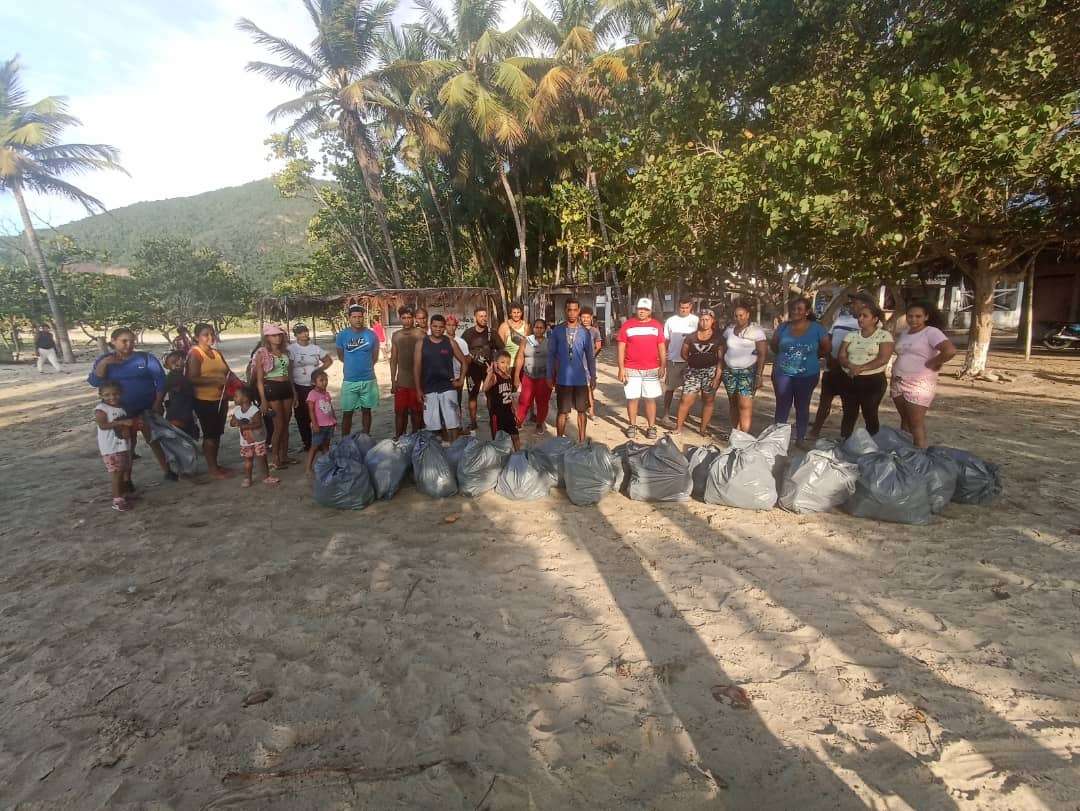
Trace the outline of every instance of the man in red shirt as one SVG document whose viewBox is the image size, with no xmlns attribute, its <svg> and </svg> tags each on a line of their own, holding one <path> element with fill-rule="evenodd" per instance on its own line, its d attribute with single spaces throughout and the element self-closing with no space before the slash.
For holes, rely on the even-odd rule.
<svg viewBox="0 0 1080 811">
<path fill-rule="evenodd" d="M 630 439 L 635 439 L 637 432 L 638 400 L 644 399 L 647 424 L 646 438 L 657 439 L 656 418 L 656 399 L 663 395 L 662 383 L 666 372 L 666 348 L 663 325 L 652 317 L 652 303 L 650 298 L 641 298 L 637 303 L 637 315 L 623 324 L 617 336 L 618 348 L 618 379 L 624 386 L 624 393 L 627 399 L 628 428 L 625 435 Z"/>
</svg>

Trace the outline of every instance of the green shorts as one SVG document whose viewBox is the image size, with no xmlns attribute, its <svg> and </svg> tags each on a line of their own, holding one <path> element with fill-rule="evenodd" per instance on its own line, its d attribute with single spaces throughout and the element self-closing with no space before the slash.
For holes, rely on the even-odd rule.
<svg viewBox="0 0 1080 811">
<path fill-rule="evenodd" d="M 373 409 L 379 402 L 379 388 L 376 380 L 368 380 L 364 381 L 343 381 L 341 389 L 341 412 L 350 412 L 358 409 Z"/>
</svg>

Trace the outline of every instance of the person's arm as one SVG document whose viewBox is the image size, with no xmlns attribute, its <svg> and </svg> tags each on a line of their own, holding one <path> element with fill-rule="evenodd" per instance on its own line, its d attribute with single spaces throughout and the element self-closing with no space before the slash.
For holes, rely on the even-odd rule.
<svg viewBox="0 0 1080 811">
<path fill-rule="evenodd" d="M 774 330 L 768 345 L 774 355 L 774 356 L 779 355 L 780 349 L 780 339 L 782 324 L 777 326 Z"/>
<path fill-rule="evenodd" d="M 659 363 L 658 377 L 663 382 L 666 378 L 667 354 L 667 342 L 661 339 L 657 344 Z"/>
<path fill-rule="evenodd" d="M 880 343 L 877 356 L 867 363 L 857 367 L 851 366 L 852 374 L 858 374 L 877 369 L 884 369 L 892 355 L 894 348 L 894 343 L 890 341 Z M 847 344 L 845 343 L 841 350 L 842 355 L 846 352 Z"/>
<path fill-rule="evenodd" d="M 256 379 L 256 387 L 260 397 L 259 411 L 262 415 L 270 409 L 265 391 L 265 374 L 261 357 L 262 350 L 259 350 L 253 358 L 253 363 Z"/>
<path fill-rule="evenodd" d="M 465 379 L 471 358 L 468 355 L 464 354 L 457 343 L 456 339 L 449 339 L 451 347 L 455 359 L 459 363 L 460 369 L 458 378 L 452 381 L 453 388 L 461 388 Z"/>
<path fill-rule="evenodd" d="M 95 410 L 94 414 L 96 423 L 98 427 L 104 430 L 123 428 L 130 428 L 133 424 L 132 418 L 121 418 L 114 420 L 110 420 L 103 410 Z"/>
<path fill-rule="evenodd" d="M 624 384 L 627 382 L 627 376 L 625 367 L 626 345 L 625 341 L 620 340 L 618 343 L 617 353 L 618 371 L 617 377 L 620 382 Z"/>
<path fill-rule="evenodd" d="M 230 411 L 229 425 L 232 427 L 239 427 L 239 422 L 236 416 L 234 411 Z"/>
<path fill-rule="evenodd" d="M 589 378 L 588 384 L 590 388 L 594 388 L 597 382 L 596 361 L 595 352 L 587 351 L 592 344 L 591 334 L 586 337 L 586 344 L 582 351 L 586 355 L 585 362 Z"/>
<path fill-rule="evenodd" d="M 424 339 L 419 339 L 415 345 L 413 355 L 413 363 L 414 379 L 419 398 L 422 400 L 424 396 L 422 373 L 422 352 Z"/>
<path fill-rule="evenodd" d="M 153 379 L 155 390 L 155 398 L 151 410 L 155 413 L 159 415 L 163 413 L 163 404 L 166 391 L 166 373 L 159 360 L 156 356 L 150 353 L 146 353 L 147 361 L 147 367 Z"/>
<path fill-rule="evenodd" d="M 397 389 L 396 381 L 398 376 L 397 371 L 399 363 L 398 350 L 398 342 L 394 340 L 391 344 L 389 363 L 391 382 L 391 393 L 395 393 Z"/>
<path fill-rule="evenodd" d="M 832 339 L 826 332 L 819 341 L 818 352 L 818 357 L 831 357 Z"/>
<path fill-rule="evenodd" d="M 681 359 L 685 362 L 688 361 L 689 353 L 689 341 L 684 338 L 684 340 L 680 352 Z"/>
<path fill-rule="evenodd" d="M 762 339 L 755 342 L 756 358 L 756 375 L 754 383 L 755 392 L 763 379 L 763 375 L 768 353 L 768 345 L 766 340 Z"/>
<path fill-rule="evenodd" d="M 925 363 L 926 368 L 930 369 L 936 372 L 940 370 L 944 364 L 950 360 L 957 354 L 957 350 L 954 344 L 947 338 L 935 346 L 937 353 L 934 357 L 928 359 Z"/>
<path fill-rule="evenodd" d="M 119 357 L 116 353 L 110 352 L 100 357 L 94 364 L 88 377 L 88 382 L 91 386 L 100 387 L 108 378 L 108 368 L 119 361 Z"/>
<path fill-rule="evenodd" d="M 482 385 L 482 390 L 486 393 L 497 384 L 497 380 L 495 372 L 495 367 L 493 363 L 488 366 L 487 374 Z"/>
<path fill-rule="evenodd" d="M 840 367 L 848 369 L 852 375 L 858 375 L 858 369 L 857 365 L 849 364 L 848 349 L 848 341 L 844 340 L 841 345 L 838 356 L 838 362 Z"/>
<path fill-rule="evenodd" d="M 332 356 L 328 352 L 324 352 L 321 365 L 319 368 L 324 371 L 330 368 L 334 361 Z"/>
<path fill-rule="evenodd" d="M 505 349 L 509 340 L 510 330 L 508 322 L 504 321 L 498 326 L 496 333 L 501 343 L 501 348 Z"/>
<path fill-rule="evenodd" d="M 296 386 L 293 377 L 293 368 L 294 364 L 292 358 L 293 357 L 286 352 L 286 356 L 288 359 L 288 369 L 286 378 L 290 385 L 292 392 L 292 399 L 294 406 L 297 400 L 297 395 Z"/>
<path fill-rule="evenodd" d="M 335 337 L 335 349 L 337 358 L 339 362 L 344 362 L 344 349 L 338 337 Z"/>
<path fill-rule="evenodd" d="M 316 406 L 315 402 L 309 399 L 306 403 L 306 407 L 308 414 L 310 426 L 320 427 L 319 426 L 316 410 Z"/>
</svg>

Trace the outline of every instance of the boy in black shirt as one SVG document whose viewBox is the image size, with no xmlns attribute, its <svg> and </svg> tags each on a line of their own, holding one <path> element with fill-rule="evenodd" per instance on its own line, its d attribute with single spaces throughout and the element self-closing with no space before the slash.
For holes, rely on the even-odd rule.
<svg viewBox="0 0 1080 811">
<path fill-rule="evenodd" d="M 483 387 L 488 396 L 488 406 L 491 417 L 491 429 L 493 437 L 500 429 L 511 436 L 515 451 L 520 449 L 519 432 L 513 405 L 513 382 L 510 369 L 510 354 L 503 349 L 496 355 L 495 362 L 490 365 Z"/>
</svg>

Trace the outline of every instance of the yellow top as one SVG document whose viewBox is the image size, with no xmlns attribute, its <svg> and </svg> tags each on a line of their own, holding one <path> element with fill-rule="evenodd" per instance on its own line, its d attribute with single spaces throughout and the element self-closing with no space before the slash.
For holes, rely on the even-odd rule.
<svg viewBox="0 0 1080 811">
<path fill-rule="evenodd" d="M 196 346 L 191 351 L 199 356 L 201 363 L 201 372 L 200 377 L 215 379 L 214 383 L 201 383 L 193 385 L 194 397 L 199 400 L 210 401 L 216 401 L 220 400 L 227 376 L 228 367 L 220 351 L 211 350 L 209 353 Z"/>
</svg>

